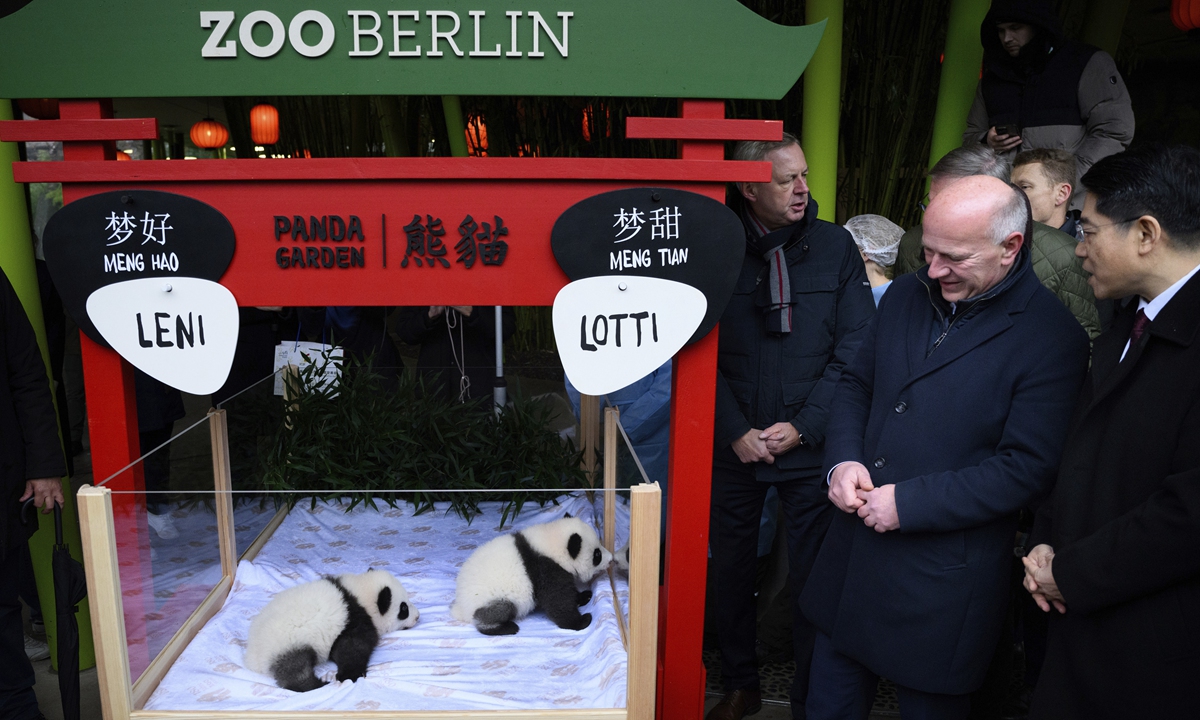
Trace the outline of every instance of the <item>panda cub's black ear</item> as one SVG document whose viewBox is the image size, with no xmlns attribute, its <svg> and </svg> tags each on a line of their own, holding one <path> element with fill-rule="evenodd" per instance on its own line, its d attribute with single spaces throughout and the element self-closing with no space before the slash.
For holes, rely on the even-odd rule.
<svg viewBox="0 0 1200 720">
<path fill-rule="evenodd" d="M 573 560 L 579 555 L 582 545 L 582 537 L 577 533 L 573 533 L 570 537 L 567 544 L 568 553 Z"/>
<path fill-rule="evenodd" d="M 377 603 L 378 611 L 381 616 L 385 616 L 392 603 L 392 590 L 388 587 L 383 587 L 378 594 Z"/>
</svg>

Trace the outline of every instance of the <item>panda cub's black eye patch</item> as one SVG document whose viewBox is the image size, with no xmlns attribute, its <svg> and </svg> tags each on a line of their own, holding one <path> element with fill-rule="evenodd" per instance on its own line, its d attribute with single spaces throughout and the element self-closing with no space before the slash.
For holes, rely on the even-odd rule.
<svg viewBox="0 0 1200 720">
<path fill-rule="evenodd" d="M 593 565 L 597 567 L 600 563 L 602 558 L 602 554 L 600 549 L 596 548 L 593 553 Z"/>
<path fill-rule="evenodd" d="M 407 602 L 401 602 L 399 606 L 398 619 L 403 620 L 407 619 L 409 615 L 409 608 Z"/>
<path fill-rule="evenodd" d="M 391 605 L 392 599 L 392 593 L 390 588 L 385 587 L 378 593 L 377 605 L 380 616 L 386 615 L 386 614 Z"/>
<path fill-rule="evenodd" d="M 582 537 L 577 533 L 573 533 L 570 537 L 567 544 L 567 549 L 570 557 L 574 559 L 579 556 L 582 546 Z"/>
</svg>

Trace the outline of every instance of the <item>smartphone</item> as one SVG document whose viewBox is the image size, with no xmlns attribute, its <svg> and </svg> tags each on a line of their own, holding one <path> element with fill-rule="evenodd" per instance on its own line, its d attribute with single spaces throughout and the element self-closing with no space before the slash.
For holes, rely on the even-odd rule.
<svg viewBox="0 0 1200 720">
<path fill-rule="evenodd" d="M 1020 136 L 1020 127 L 1014 124 L 996 126 L 996 131 L 997 135 Z"/>
</svg>

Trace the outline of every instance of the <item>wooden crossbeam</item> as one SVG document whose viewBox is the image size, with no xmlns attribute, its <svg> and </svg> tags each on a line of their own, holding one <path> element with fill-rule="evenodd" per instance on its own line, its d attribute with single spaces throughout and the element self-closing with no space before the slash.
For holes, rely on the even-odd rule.
<svg viewBox="0 0 1200 720">
<path fill-rule="evenodd" d="M 120 119 L 106 118 L 98 119 L 24 120 L 0 121 L 0 141 L 17 142 L 79 141 L 146 140 L 158 139 L 157 118 Z"/>
<path fill-rule="evenodd" d="M 626 139 L 662 139 L 728 141 L 752 140 L 765 141 L 778 141 L 782 139 L 783 123 L 777 120 L 745 120 L 712 118 L 627 117 L 626 122 Z"/>
<path fill-rule="evenodd" d="M 771 178 L 770 163 L 714 160 L 575 158 L 340 158 L 177 161 L 173 160 L 146 160 L 121 164 L 105 161 L 51 162 L 13 162 L 15 182 L 105 183 L 264 181 L 396 180 L 561 180 L 651 182 L 768 182 Z"/>
</svg>

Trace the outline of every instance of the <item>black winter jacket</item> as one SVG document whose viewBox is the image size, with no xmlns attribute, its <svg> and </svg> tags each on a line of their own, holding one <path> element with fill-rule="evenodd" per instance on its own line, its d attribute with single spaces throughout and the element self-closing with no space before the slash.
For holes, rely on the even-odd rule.
<svg viewBox="0 0 1200 720">
<path fill-rule="evenodd" d="M 27 479 L 62 477 L 66 470 L 48 378 L 32 326 L 20 301 L 6 275 L 0 270 L 0 504 L 0 558 L 25 540 L 37 526 L 35 517 L 27 530 L 19 524 L 19 497 L 23 494 Z"/>
<path fill-rule="evenodd" d="M 968 115 L 964 144 L 985 142 L 989 128 L 1016 124 L 1023 141 L 1019 151 L 1034 148 L 1062 148 L 1074 153 L 1077 160 L 1077 190 L 1081 187 L 1078 180 L 1096 161 L 1127 148 L 1134 136 L 1135 123 L 1129 93 L 1110 54 L 1064 37 L 1058 17 L 1044 0 L 996 0 L 981 26 L 981 40 L 984 50 L 984 66 L 975 101 Z M 1002 48 L 996 28 L 998 22 L 1021 22 L 1037 28 L 1037 34 L 1014 59 Z"/>
<path fill-rule="evenodd" d="M 820 472 L 822 449 L 833 391 L 843 367 L 853 356 L 876 309 L 864 265 L 848 230 L 817 218 L 817 203 L 810 198 L 805 217 L 794 225 L 785 250 L 793 299 L 793 331 L 785 335 L 767 333 L 764 312 L 770 300 L 767 284 L 768 266 L 761 256 L 747 252 L 733 295 L 720 321 L 714 439 L 716 462 L 741 465 L 730 444 L 752 428 L 761 430 L 777 422 L 791 421 L 806 443 L 775 459 L 775 464 L 756 463 L 756 474 L 761 481 L 784 480 Z"/>
</svg>

